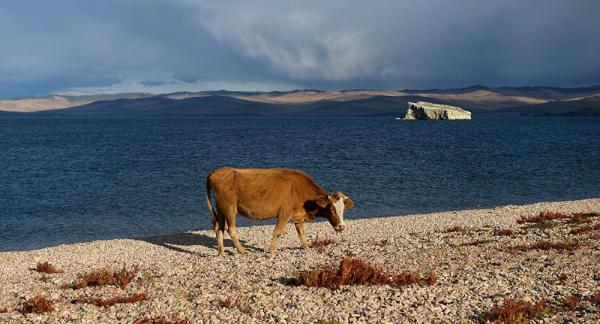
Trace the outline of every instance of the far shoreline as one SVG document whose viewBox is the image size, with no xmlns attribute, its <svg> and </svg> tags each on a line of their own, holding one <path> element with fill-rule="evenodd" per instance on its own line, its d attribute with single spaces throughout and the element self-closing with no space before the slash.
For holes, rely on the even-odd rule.
<svg viewBox="0 0 600 324">
<path fill-rule="evenodd" d="M 471 208 L 457 209 L 449 209 L 439 210 L 435 209 L 419 212 L 409 212 L 402 214 L 376 215 L 368 216 L 363 216 L 356 218 L 349 217 L 348 221 L 405 217 L 423 216 L 441 213 L 449 213 L 451 214 L 463 211 L 472 211 L 492 209 L 500 207 L 515 207 L 539 204 L 547 204 L 578 201 L 583 201 L 591 199 L 600 199 L 600 197 L 588 197 L 588 198 L 553 200 L 543 200 L 519 203 L 486 205 L 482 206 L 477 205 Z M 201 231 L 213 231 L 209 228 L 200 228 L 202 227 L 185 231 L 171 232 L 167 233 L 137 236 L 133 235 L 123 236 L 119 236 L 86 240 L 65 242 L 26 249 L 22 249 L 0 250 L 0 254 L 14 252 L 27 252 L 76 244 L 83 244 L 101 241 L 124 240 L 130 239 L 133 240 L 140 240 L 158 238 L 166 236 L 171 236 Z M 237 228 L 251 228 L 267 226 L 275 226 L 275 220 L 266 220 L 258 221 L 245 219 L 242 224 L 238 223 Z M 311 223 L 306 223 L 309 227 L 313 224 L 328 223 L 323 219 L 317 219 Z M 286 229 L 292 231 L 290 223 Z M 209 224 L 209 219 L 206 215 L 206 223 Z M 244 217 L 238 214 L 238 219 Z M 243 224 L 248 221 L 251 224 Z"/>
</svg>

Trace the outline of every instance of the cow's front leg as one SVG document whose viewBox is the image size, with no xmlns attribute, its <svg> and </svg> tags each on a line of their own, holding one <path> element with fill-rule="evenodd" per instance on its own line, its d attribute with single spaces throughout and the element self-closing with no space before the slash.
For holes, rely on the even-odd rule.
<svg viewBox="0 0 600 324">
<path fill-rule="evenodd" d="M 298 222 L 296 223 L 295 224 L 296 230 L 298 234 L 300 242 L 302 248 L 307 249 L 309 248 L 309 245 L 304 235 L 304 222 Z"/>
<path fill-rule="evenodd" d="M 289 221 L 289 217 L 280 216 L 276 225 L 273 235 L 272 241 L 269 248 L 270 253 L 274 253 L 276 249 L 276 245 L 277 241 L 282 234 L 288 221 Z"/>
</svg>

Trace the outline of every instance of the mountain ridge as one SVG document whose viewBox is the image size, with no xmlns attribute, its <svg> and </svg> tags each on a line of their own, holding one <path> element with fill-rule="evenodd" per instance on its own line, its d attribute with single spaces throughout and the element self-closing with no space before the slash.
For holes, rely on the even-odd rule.
<svg viewBox="0 0 600 324">
<path fill-rule="evenodd" d="M 399 116 L 404 114 L 409 101 L 422 101 L 459 106 L 478 114 L 538 116 L 547 115 L 562 115 L 567 116 L 578 115 L 577 110 L 586 109 L 581 115 L 586 116 L 595 116 L 594 110 L 600 109 L 600 86 L 573 88 L 541 87 L 505 87 L 493 88 L 480 85 L 475 85 L 468 88 L 439 90 L 386 90 L 368 89 L 333 91 L 325 91 L 312 89 L 302 90 L 264 92 L 260 91 L 230 91 L 226 90 L 187 92 L 179 92 L 160 94 L 135 93 L 75 96 L 66 96 L 54 95 L 45 97 L 14 100 L 0 100 L 0 117 L 170 117 L 193 116 Z"/>
</svg>

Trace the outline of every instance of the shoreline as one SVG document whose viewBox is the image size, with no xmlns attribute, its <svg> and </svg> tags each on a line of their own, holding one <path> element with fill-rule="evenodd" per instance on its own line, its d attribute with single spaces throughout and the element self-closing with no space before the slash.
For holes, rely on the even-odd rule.
<svg viewBox="0 0 600 324">
<path fill-rule="evenodd" d="M 350 322 L 359 321 L 475 321 L 478 314 L 507 298 L 538 300 L 543 298 L 558 303 L 569 294 L 578 294 L 584 298 L 600 288 L 600 240 L 570 233 L 574 227 L 564 222 L 552 228 L 526 229 L 515 221 L 522 215 L 534 215 L 546 210 L 568 214 L 580 212 L 600 212 L 600 197 L 573 201 L 545 202 L 527 205 L 510 205 L 493 208 L 429 213 L 425 214 L 347 220 L 349 230 L 338 236 L 327 222 L 306 224 L 306 236 L 310 243 L 318 239 L 333 239 L 336 243 L 319 249 L 301 250 L 293 225 L 289 224 L 279 241 L 277 253 L 271 258 L 266 252 L 274 225 L 260 225 L 238 228 L 238 236 L 250 254 L 242 256 L 236 253 L 226 234 L 226 257 L 216 257 L 214 231 L 205 230 L 134 239 L 105 240 L 71 244 L 26 251 L 0 252 L 0 310 L 6 307 L 7 313 L 0 313 L 0 321 L 66 322 L 71 321 L 132 322 L 136 319 L 160 316 L 171 316 L 190 321 L 262 322 L 267 321 L 303 322 L 330 321 Z M 405 271 L 436 272 L 440 280 L 434 285 L 396 288 L 388 286 L 344 286 L 337 290 L 288 285 L 285 280 L 296 272 L 327 266 L 334 266 L 348 253 L 394 272 Z M 76 280 L 78 275 L 99 268 L 119 269 L 125 264 L 129 267 L 138 266 L 140 270 L 133 283 L 125 288 L 112 287 L 65 289 L 60 287 Z M 508 252 L 508 247 L 533 243 L 540 240 L 560 241 L 575 240 L 581 241 L 581 248 L 570 252 L 532 250 L 523 252 Z M 72 302 L 82 296 L 106 297 L 144 292 L 148 297 L 147 301 L 103 307 Z M 54 302 L 54 312 L 24 316 L 15 311 L 23 301 L 39 292 Z M 600 314 L 589 307 L 588 311 L 557 312 L 543 317 L 551 322 L 562 322 L 565 317 L 585 322 L 600 321 Z M 39 262 L 49 262 L 60 269 L 62 273 L 44 275 L 31 270 Z M 500 237 L 494 233 L 502 229 L 526 233 Z M 226 307 L 222 305 L 228 298 L 239 302 L 238 306 Z M 555 277 L 566 273 L 569 278 L 560 285 Z M 464 228 L 453 232 L 451 228 Z"/>
</svg>

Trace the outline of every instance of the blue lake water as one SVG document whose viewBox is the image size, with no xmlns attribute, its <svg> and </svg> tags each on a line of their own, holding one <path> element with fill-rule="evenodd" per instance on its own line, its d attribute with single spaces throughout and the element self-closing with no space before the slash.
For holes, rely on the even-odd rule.
<svg viewBox="0 0 600 324">
<path fill-rule="evenodd" d="M 243 167 L 284 167 L 302 169 L 328 190 L 342 191 L 352 197 L 356 206 L 346 217 L 357 218 L 495 206 L 507 204 L 600 197 L 600 118 L 483 118 L 470 121 L 442 122 L 397 121 L 392 118 L 208 118 L 204 119 L 10 119 L 0 120 L 0 251 L 30 249 L 66 243 L 103 239 L 147 236 L 210 228 L 210 222 L 204 199 L 204 180 L 209 171 L 223 165 Z M 241 225 L 256 224 L 242 221 Z"/>
</svg>

